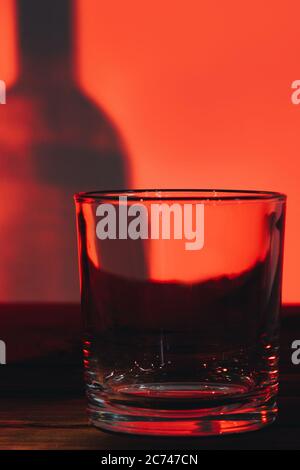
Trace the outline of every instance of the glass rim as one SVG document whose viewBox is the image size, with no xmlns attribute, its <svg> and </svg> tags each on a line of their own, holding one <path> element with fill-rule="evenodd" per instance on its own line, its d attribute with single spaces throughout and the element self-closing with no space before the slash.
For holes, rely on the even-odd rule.
<svg viewBox="0 0 300 470">
<path fill-rule="evenodd" d="M 93 203 L 102 200 L 107 200 L 116 201 L 121 197 L 126 197 L 128 201 L 177 201 L 196 200 L 203 201 L 224 202 L 228 201 L 235 202 L 244 202 L 251 201 L 255 202 L 268 201 L 285 201 L 287 197 L 284 193 L 272 191 L 256 190 L 221 189 L 176 189 L 127 189 L 121 190 L 95 190 L 75 193 L 74 198 L 75 202 Z"/>
</svg>

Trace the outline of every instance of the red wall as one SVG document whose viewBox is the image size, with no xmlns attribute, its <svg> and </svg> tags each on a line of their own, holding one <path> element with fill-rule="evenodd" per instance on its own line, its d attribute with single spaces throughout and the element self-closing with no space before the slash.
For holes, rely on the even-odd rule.
<svg viewBox="0 0 300 470">
<path fill-rule="evenodd" d="M 288 193 L 288 201 L 284 281 L 284 300 L 288 302 L 300 302 L 298 270 L 300 263 L 299 235 L 300 229 L 299 213 L 300 147 L 299 131 L 300 107 L 291 103 L 291 83 L 300 77 L 299 55 L 300 51 L 299 30 L 300 3 L 295 1 L 277 2 L 254 0 L 248 4 L 238 1 L 201 2 L 197 0 L 171 0 L 144 2 L 137 0 L 120 1 L 77 0 L 76 30 L 78 78 L 85 91 L 105 108 L 113 118 L 125 140 L 131 160 L 132 174 L 131 187 L 213 187 L 279 190 Z M 16 74 L 16 56 L 13 38 L 13 0 L 0 0 L 0 41 L 7 54 L 0 56 L 0 78 L 10 82 Z"/>
</svg>

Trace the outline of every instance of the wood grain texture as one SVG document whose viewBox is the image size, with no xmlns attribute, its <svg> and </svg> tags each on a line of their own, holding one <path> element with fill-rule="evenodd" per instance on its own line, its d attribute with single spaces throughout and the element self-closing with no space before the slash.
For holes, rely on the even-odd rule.
<svg viewBox="0 0 300 470">
<path fill-rule="evenodd" d="M 294 366 L 291 362 L 291 344 L 294 339 L 300 339 L 300 307 L 285 308 L 282 327 L 281 381 L 279 403 L 279 417 L 275 424 L 262 430 L 245 434 L 212 438 L 160 438 L 128 436 L 105 433 L 90 427 L 87 422 L 85 412 L 85 400 L 83 395 L 82 372 L 79 362 L 62 361 L 57 367 L 47 367 L 47 362 L 40 361 L 33 364 L 19 365 L 6 370 L 6 383 L 2 382 L 0 392 L 0 449 L 18 450 L 31 449 L 39 450 L 43 449 L 114 450 L 161 450 L 245 449 L 300 449 L 300 366 Z"/>
</svg>

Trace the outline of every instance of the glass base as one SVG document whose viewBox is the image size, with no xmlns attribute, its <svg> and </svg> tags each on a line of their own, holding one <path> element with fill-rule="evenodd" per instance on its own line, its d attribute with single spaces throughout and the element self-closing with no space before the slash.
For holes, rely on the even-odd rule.
<svg viewBox="0 0 300 470">
<path fill-rule="evenodd" d="M 226 384 L 195 383 L 185 384 L 173 384 L 147 384 L 122 387 L 109 396 L 105 393 L 89 389 L 88 393 L 89 405 L 88 410 L 90 421 L 93 425 L 103 430 L 115 432 L 142 435 L 171 436 L 204 436 L 219 435 L 257 430 L 272 423 L 275 419 L 277 414 L 276 398 L 277 386 L 268 387 L 255 393 L 249 393 L 241 386 Z"/>
</svg>

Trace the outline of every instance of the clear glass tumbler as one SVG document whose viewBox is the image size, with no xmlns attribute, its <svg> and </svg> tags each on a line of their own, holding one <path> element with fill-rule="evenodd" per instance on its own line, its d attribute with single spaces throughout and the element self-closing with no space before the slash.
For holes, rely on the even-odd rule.
<svg viewBox="0 0 300 470">
<path fill-rule="evenodd" d="M 286 197 L 280 193 L 256 191 L 218 190 L 135 190 L 137 191 L 80 193 L 75 196 L 78 233 L 82 305 L 85 326 L 84 357 L 89 416 L 92 423 L 101 429 L 127 433 L 161 435 L 211 435 L 254 430 L 273 422 L 277 413 L 276 398 L 278 386 L 278 345 L 285 209 Z"/>
</svg>

